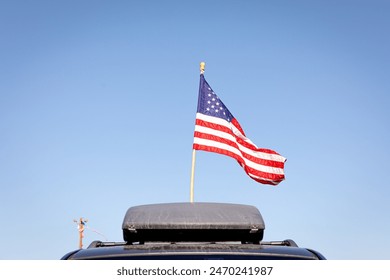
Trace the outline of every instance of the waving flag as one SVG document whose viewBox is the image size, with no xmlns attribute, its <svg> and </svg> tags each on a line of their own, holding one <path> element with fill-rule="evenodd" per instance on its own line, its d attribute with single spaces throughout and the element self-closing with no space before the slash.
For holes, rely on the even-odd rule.
<svg viewBox="0 0 390 280">
<path fill-rule="evenodd" d="M 203 74 L 200 75 L 200 82 L 198 104 L 195 127 L 193 149 L 217 153 L 226 155 L 236 159 L 250 177 L 256 181 L 265 184 L 276 185 L 284 180 L 284 164 L 286 159 L 274 151 L 269 149 L 259 148 L 246 137 L 243 130 L 238 122 L 211 88 L 205 79 Z"/>
</svg>

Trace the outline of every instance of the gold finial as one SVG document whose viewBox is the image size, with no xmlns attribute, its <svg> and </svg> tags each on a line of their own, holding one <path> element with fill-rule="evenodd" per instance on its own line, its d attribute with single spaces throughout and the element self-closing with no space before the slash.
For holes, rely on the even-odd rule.
<svg viewBox="0 0 390 280">
<path fill-rule="evenodd" d="M 203 74 L 204 74 L 205 68 L 205 62 L 201 62 L 200 65 L 200 73 Z"/>
</svg>

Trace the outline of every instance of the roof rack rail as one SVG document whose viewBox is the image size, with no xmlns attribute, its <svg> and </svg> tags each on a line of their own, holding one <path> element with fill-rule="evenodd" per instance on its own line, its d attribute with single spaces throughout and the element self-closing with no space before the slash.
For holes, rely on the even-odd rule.
<svg viewBox="0 0 390 280">
<path fill-rule="evenodd" d="M 283 246 L 294 247 L 298 247 L 297 243 L 291 239 L 285 239 L 287 240 L 279 241 L 263 241 L 259 244 L 264 245 Z"/>
<path fill-rule="evenodd" d="M 107 247 L 120 246 L 126 245 L 126 242 L 103 242 L 98 240 L 94 240 L 87 248 L 87 249 L 103 247 Z"/>
<path fill-rule="evenodd" d="M 126 242 L 105 242 L 98 240 L 94 240 L 87 248 L 87 249 L 103 247 L 113 247 L 117 246 L 130 245 Z M 294 241 L 290 239 L 285 239 L 287 240 L 279 241 L 264 241 L 260 242 L 260 245 L 277 246 L 296 247 L 298 247 L 297 243 Z M 248 244 L 245 242 L 241 243 L 244 244 Z M 140 243 L 138 244 L 142 244 L 144 243 Z"/>
</svg>

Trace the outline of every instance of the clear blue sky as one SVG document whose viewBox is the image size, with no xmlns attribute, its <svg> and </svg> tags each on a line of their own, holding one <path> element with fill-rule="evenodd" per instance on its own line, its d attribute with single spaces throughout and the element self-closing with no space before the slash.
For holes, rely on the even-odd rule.
<svg viewBox="0 0 390 280">
<path fill-rule="evenodd" d="M 92 230 L 98 231 L 112 241 L 122 241 L 121 222 L 128 207 L 141 204 L 189 201 L 192 144 L 199 80 L 199 62 L 206 61 L 205 78 L 241 124 L 249 138 L 260 147 L 274 149 L 287 158 L 285 169 L 287 179 L 276 187 L 259 184 L 249 178 L 233 159 L 220 155 L 198 151 L 197 155 L 195 181 L 195 201 L 243 203 L 258 206 L 266 222 L 265 240 L 293 239 L 301 246 L 316 249 L 330 259 L 390 259 L 390 188 L 389 184 L 390 130 L 390 2 L 385 0 L 269 1 L 38 1 L 1 0 L 0 5 L 0 215 L 2 226 L 0 259 L 59 259 L 67 252 L 77 248 L 79 235 L 73 219 L 81 217 L 89 219 L 84 245 L 102 237 Z"/>
</svg>

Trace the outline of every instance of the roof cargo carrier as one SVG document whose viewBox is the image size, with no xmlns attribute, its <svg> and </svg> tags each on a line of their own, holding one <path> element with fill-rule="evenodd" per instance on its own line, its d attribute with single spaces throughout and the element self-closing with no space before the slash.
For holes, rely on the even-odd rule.
<svg viewBox="0 0 390 280">
<path fill-rule="evenodd" d="M 259 244 L 263 237 L 265 227 L 263 219 L 259 211 L 256 207 L 247 205 L 222 203 L 167 203 L 165 204 L 154 204 L 137 206 L 129 208 L 125 215 L 122 227 L 124 240 L 129 244 L 151 242 L 196 242 L 205 241 L 218 242 L 239 241 L 242 243 L 250 243 Z"/>
</svg>

